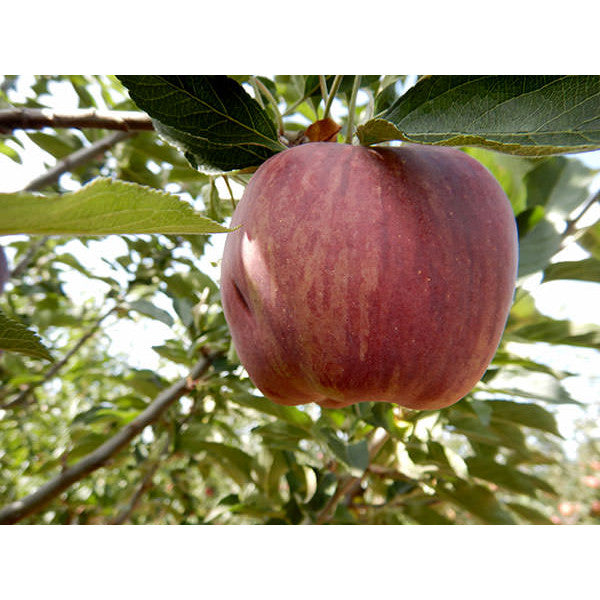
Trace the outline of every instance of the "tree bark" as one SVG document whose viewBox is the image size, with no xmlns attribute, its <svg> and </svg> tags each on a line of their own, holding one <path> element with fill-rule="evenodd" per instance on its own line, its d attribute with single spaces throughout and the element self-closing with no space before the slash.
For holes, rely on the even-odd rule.
<svg viewBox="0 0 600 600">
<path fill-rule="evenodd" d="M 55 112 L 49 109 L 19 108 L 0 109 L 0 134 L 9 134 L 16 129 L 29 130 L 38 130 L 46 127 L 61 128 L 91 128 L 126 131 L 154 130 L 151 118 L 143 112 L 131 111 L 99 111 L 92 109 L 75 110 L 68 113 Z"/>
<path fill-rule="evenodd" d="M 139 415 L 116 434 L 95 450 L 26 497 L 11 503 L 0 510 L 0 524 L 13 524 L 38 511 L 50 501 L 74 483 L 101 467 L 113 456 L 128 444 L 148 425 L 154 422 L 178 399 L 192 388 L 193 382 L 204 374 L 212 363 L 213 357 L 205 354 L 194 366 L 187 377 L 180 380 L 159 394 L 151 404 Z"/>
</svg>

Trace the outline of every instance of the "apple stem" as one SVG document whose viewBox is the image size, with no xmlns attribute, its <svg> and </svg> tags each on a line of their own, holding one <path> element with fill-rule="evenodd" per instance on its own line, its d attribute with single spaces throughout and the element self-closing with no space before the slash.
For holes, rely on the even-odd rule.
<svg viewBox="0 0 600 600">
<path fill-rule="evenodd" d="M 235 198 L 230 185 L 227 175 L 223 174 L 222 177 L 229 192 L 233 209 L 234 211 L 236 207 L 236 205 Z"/>
<path fill-rule="evenodd" d="M 321 93 L 324 104 L 328 103 L 327 102 L 328 94 L 326 79 L 324 75 L 319 75 L 319 81 Z M 317 114 L 317 119 L 319 119 L 318 110 L 318 105 L 316 110 Z"/>
<path fill-rule="evenodd" d="M 342 75 L 336 75 L 332 84 L 332 86 L 328 96 L 324 111 L 323 119 L 328 119 L 332 103 L 334 99 L 343 77 Z"/>
<path fill-rule="evenodd" d="M 277 122 L 278 132 L 280 136 L 284 134 L 284 126 L 282 116 L 279 110 L 277 102 L 266 86 L 255 76 L 252 76 L 251 79 L 253 86 L 257 87 L 266 97 L 273 108 L 275 116 Z"/>
<path fill-rule="evenodd" d="M 361 79 L 361 75 L 356 75 L 354 78 L 353 86 L 349 102 L 348 111 L 347 127 L 346 132 L 346 143 L 351 144 L 354 133 L 353 129 L 354 115 L 355 111 L 357 94 L 360 87 Z"/>
</svg>

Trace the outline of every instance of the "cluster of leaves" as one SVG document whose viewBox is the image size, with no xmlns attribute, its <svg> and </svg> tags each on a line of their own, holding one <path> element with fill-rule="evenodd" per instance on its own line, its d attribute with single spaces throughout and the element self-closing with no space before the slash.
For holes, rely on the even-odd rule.
<svg viewBox="0 0 600 600">
<path fill-rule="evenodd" d="M 553 259 L 577 228 L 576 218 L 588 205 L 588 186 L 595 172 L 562 152 L 599 146 L 589 115 L 600 114 L 593 102 L 599 78 L 427 78 L 405 92 L 402 76 L 322 77 L 315 76 L 237 77 L 59 77 L 35 77 L 28 97 L 15 102 L 17 79 L 5 78 L 0 87 L 0 106 L 52 107 L 57 86 L 74 92 L 79 108 L 118 111 L 143 109 L 153 118 L 157 132 L 141 131 L 43 190 L 46 194 L 6 194 L 0 206 L 0 232 L 7 236 L 13 267 L 26 261 L 26 268 L 10 282 L 0 304 L 7 321 L 39 336 L 54 363 L 18 344 L 0 357 L 0 508 L 29 494 L 94 451 L 139 416 L 173 380 L 186 375 L 201 356 L 209 356 L 210 366 L 190 389 L 105 466 L 78 481 L 23 523 L 354 523 L 384 524 L 553 523 L 561 500 L 584 488 L 564 448 L 554 409 L 566 403 L 590 411 L 572 399 L 563 384 L 568 375 L 518 353 L 523 345 L 540 343 L 600 350 L 600 327 L 556 320 L 541 314 L 522 284 L 528 276 L 543 273 L 544 281 L 569 278 L 597 282 L 600 253 L 600 222 L 580 232 L 576 242 L 589 258 L 564 264 Z M 337 89 L 336 117 L 346 138 L 355 124 L 362 142 L 416 141 L 470 145 L 477 136 L 478 147 L 464 148 L 492 171 L 507 192 L 517 218 L 520 244 L 519 286 L 499 351 L 480 384 L 462 401 L 442 411 L 410 411 L 391 404 L 365 402 L 345 409 L 277 406 L 257 392 L 237 360 L 224 319 L 216 281 L 207 274 L 207 251 L 215 238 L 196 234 L 223 231 L 252 169 L 326 114 L 323 89 Z M 140 328 L 151 322 L 169 333 L 153 348 L 157 366 L 140 365 L 136 355 L 116 354 L 112 331 L 131 323 Z M 54 128 L 26 135 L 57 161 L 103 137 L 102 131 Z M 11 133 L 2 137 L 0 151 L 19 163 L 23 138 Z M 82 301 L 68 290 L 73 274 L 101 292 Z M 580 452 L 586 466 L 600 458 L 600 448 L 587 439 Z M 558 118 L 564 97 L 578 99 L 576 116 Z M 515 129 L 553 134 L 508 140 Z M 82 248 L 102 257 L 103 268 L 83 260 Z M 113 234 L 119 234 L 117 253 L 102 255 Z M 544 108 L 528 121 L 531 103 L 542 99 Z M 599 515 L 582 510 L 579 522 L 593 522 Z M 0 319 L 0 340 L 9 328 Z M 476 130 L 466 128 L 479 113 Z M 22 232 L 55 237 L 24 237 Z"/>
</svg>

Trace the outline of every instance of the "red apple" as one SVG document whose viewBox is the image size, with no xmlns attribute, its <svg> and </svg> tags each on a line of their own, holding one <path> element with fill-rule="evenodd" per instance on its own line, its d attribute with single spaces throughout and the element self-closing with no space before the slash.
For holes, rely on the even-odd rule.
<svg viewBox="0 0 600 600">
<path fill-rule="evenodd" d="M 340 407 L 363 401 L 385 401 L 416 409 L 437 409 L 454 403 L 470 391 L 484 373 L 498 346 L 513 297 L 518 251 L 515 221 L 509 201 L 497 181 L 481 164 L 457 149 L 417 145 L 394 148 L 372 148 L 314 142 L 288 149 L 270 158 L 256 171 L 235 211 L 231 225 L 239 228 L 227 236 L 222 263 L 221 288 L 224 311 L 238 355 L 255 385 L 270 399 L 285 406 L 315 402 L 324 407 Z"/>
</svg>

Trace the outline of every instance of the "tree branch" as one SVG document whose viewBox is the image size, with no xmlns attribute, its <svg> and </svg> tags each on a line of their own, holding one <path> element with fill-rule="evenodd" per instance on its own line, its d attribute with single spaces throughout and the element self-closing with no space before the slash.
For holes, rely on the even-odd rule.
<svg viewBox="0 0 600 600">
<path fill-rule="evenodd" d="M 26 388 L 21 390 L 15 398 L 6 404 L 0 406 L 3 409 L 11 409 L 25 402 L 30 393 L 36 388 L 42 385 L 56 375 L 69 360 L 95 333 L 106 318 L 119 308 L 115 306 L 99 318 L 94 324 L 61 359 L 52 365 L 45 374 L 42 379 L 28 384 Z M 5 396 L 0 394 L 0 398 Z"/>
<path fill-rule="evenodd" d="M 133 133 L 126 131 L 118 131 L 107 136 L 86 147 L 80 149 L 70 154 L 60 161 L 53 167 L 38 177 L 32 180 L 24 189 L 24 191 L 34 191 L 39 190 L 58 181 L 59 177 L 66 172 L 72 171 L 78 167 L 88 162 L 98 155 L 102 155 L 107 150 L 119 142 L 131 136 Z"/>
<path fill-rule="evenodd" d="M 143 112 L 131 111 L 98 111 L 94 109 L 75 110 L 68 113 L 61 113 L 46 109 L 22 108 L 0 109 L 0 134 L 9 134 L 16 129 L 31 130 L 42 129 L 46 127 L 59 128 L 91 128 L 128 131 L 153 130 L 154 128 L 151 118 Z"/>
<path fill-rule="evenodd" d="M 334 494 L 330 499 L 325 506 L 317 516 L 314 524 L 322 524 L 328 521 L 333 514 L 341 498 L 348 494 L 350 494 L 360 485 L 368 470 L 368 467 L 361 476 L 355 477 L 348 477 L 340 480 Z M 389 440 L 389 433 L 385 432 L 377 439 L 374 435 L 369 446 L 369 463 L 373 461 L 383 446 Z"/>
<path fill-rule="evenodd" d="M 202 376 L 208 369 L 214 359 L 213 355 L 203 355 L 190 371 L 189 375 L 174 384 L 159 394 L 151 404 L 131 422 L 124 427 L 114 436 L 105 442 L 95 450 L 48 482 L 27 497 L 9 504 L 0 510 L 0 524 L 13 524 L 33 513 L 37 512 L 50 501 L 73 484 L 104 465 L 108 460 L 128 444 L 147 426 L 155 421 L 178 399 L 193 388 L 194 381 Z"/>
<path fill-rule="evenodd" d="M 141 483 L 128 504 L 119 514 L 108 523 L 112 525 L 119 525 L 124 523 L 131 515 L 139 503 L 145 492 L 152 487 L 152 479 L 159 467 L 160 461 L 156 460 L 150 467 L 143 478 Z"/>
<path fill-rule="evenodd" d="M 599 190 L 587 200 L 578 214 L 572 219 L 567 221 L 564 232 L 561 234 L 562 238 L 561 249 L 565 247 L 566 241 L 568 237 L 578 232 L 576 230 L 577 225 L 581 219 L 593 205 L 600 201 L 600 190 Z"/>
</svg>

